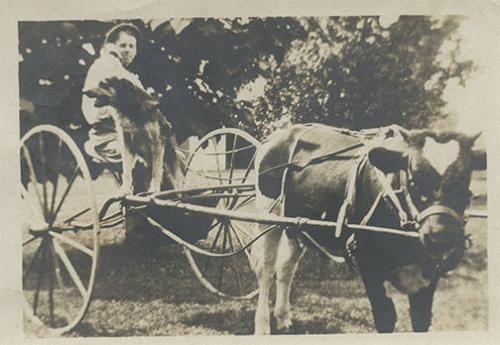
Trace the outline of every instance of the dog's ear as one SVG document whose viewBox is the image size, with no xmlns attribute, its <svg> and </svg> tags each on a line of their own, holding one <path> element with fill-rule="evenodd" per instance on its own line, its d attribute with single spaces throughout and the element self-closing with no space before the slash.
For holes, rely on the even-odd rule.
<svg viewBox="0 0 500 345">
<path fill-rule="evenodd" d="M 117 92 L 120 86 L 120 80 L 116 78 L 112 77 L 114 78 L 106 79 L 103 81 L 99 82 L 99 88 L 106 94 L 111 98 L 116 98 Z"/>
<path fill-rule="evenodd" d="M 118 85 L 119 80 L 116 78 L 111 78 L 103 80 L 99 83 L 98 87 L 84 91 L 83 94 L 91 98 L 95 98 L 95 107 L 102 107 L 110 105 L 115 105 L 116 101 L 116 97 L 117 93 L 116 88 Z"/>
<path fill-rule="evenodd" d="M 92 89 L 84 91 L 83 94 L 90 98 L 94 98 L 95 100 L 94 106 L 99 108 L 102 107 L 107 106 L 111 104 L 111 100 L 110 98 L 111 94 L 100 86 L 99 87 Z"/>
<path fill-rule="evenodd" d="M 94 89 L 90 89 L 82 92 L 83 94 L 90 98 L 97 98 L 100 94 L 98 88 Z"/>
</svg>

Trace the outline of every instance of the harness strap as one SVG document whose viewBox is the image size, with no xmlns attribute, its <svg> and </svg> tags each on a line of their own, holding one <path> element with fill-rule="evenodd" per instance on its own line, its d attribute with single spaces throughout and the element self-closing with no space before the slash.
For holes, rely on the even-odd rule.
<svg viewBox="0 0 500 345">
<path fill-rule="evenodd" d="M 302 136 L 313 129 L 315 128 L 311 126 L 300 133 L 296 138 L 292 146 L 288 160 L 288 163 L 284 164 L 281 166 L 273 167 L 261 173 L 261 174 L 267 172 L 272 169 L 281 167 L 285 167 L 282 177 L 281 186 L 281 192 L 279 197 L 282 201 L 281 206 L 281 215 L 285 215 L 286 198 L 285 197 L 285 190 L 290 168 L 294 163 L 292 160 L 296 152 L 297 147 L 298 143 Z"/>
<path fill-rule="evenodd" d="M 425 209 L 421 212 L 418 215 L 416 219 L 418 223 L 419 222 L 423 221 L 423 220 L 432 215 L 439 214 L 445 214 L 450 216 L 451 217 L 461 225 L 463 226 L 464 222 L 461 216 L 454 210 L 446 206 L 440 205 L 434 205 Z"/>
<path fill-rule="evenodd" d="M 410 155 L 408 161 L 408 167 L 406 171 L 407 172 L 401 171 L 400 175 L 401 183 L 401 187 L 403 190 L 403 194 L 405 198 L 410 213 L 413 219 L 417 219 L 419 213 L 420 213 L 414 203 L 409 190 L 408 187 L 412 182 L 413 178 L 411 174 L 411 167 L 412 155 Z"/>
<path fill-rule="evenodd" d="M 356 186 L 359 174 L 363 167 L 367 161 L 367 156 L 365 153 L 358 161 L 355 167 L 351 172 L 348 183 L 349 182 L 344 201 L 338 213 L 337 220 L 337 225 L 335 231 L 335 238 L 340 238 L 344 227 L 347 221 L 348 215 L 352 210 L 351 208 L 355 203 Z"/>
<path fill-rule="evenodd" d="M 316 164 L 327 160 L 332 158 L 340 154 L 359 148 L 364 146 L 364 144 L 362 143 L 358 143 L 336 151 L 329 153 L 312 157 L 312 158 L 305 162 L 301 163 L 296 161 L 292 162 L 294 167 L 299 168 L 303 168 L 307 166 L 312 164 Z M 349 159 L 353 157 L 351 157 L 345 157 L 345 159 Z"/>
<path fill-rule="evenodd" d="M 302 231 L 301 234 L 319 249 L 321 253 L 322 253 L 326 256 L 331 260 L 338 263 L 342 263 L 346 262 L 346 261 L 345 257 L 333 255 L 323 246 L 316 241 L 311 235 L 304 231 Z"/>
<path fill-rule="evenodd" d="M 383 174 L 380 170 L 376 169 L 377 175 L 382 186 L 384 190 L 384 195 L 388 197 L 396 208 L 399 216 L 401 225 L 408 223 L 408 217 L 407 213 L 403 209 L 403 208 L 390 183 L 388 180 L 387 176 Z"/>
<path fill-rule="evenodd" d="M 361 222 L 359 223 L 362 225 L 367 225 L 368 223 L 371 219 L 380 202 L 381 201 L 384 194 L 385 193 L 380 192 L 377 197 L 375 201 L 370 209 L 363 218 Z"/>
<path fill-rule="evenodd" d="M 295 150 L 301 135 L 315 128 L 309 128 L 301 133 L 293 144 L 291 153 L 288 162 L 271 167 L 263 171 L 259 172 L 259 174 L 263 174 L 279 169 L 283 168 L 287 169 L 291 167 L 298 169 L 302 169 L 312 164 L 316 164 L 327 160 L 333 158 L 338 155 L 355 149 L 364 146 L 364 144 L 360 143 L 346 147 L 336 151 L 321 155 L 315 156 L 304 162 L 301 162 L 297 160 L 292 161 Z M 341 157 L 347 160 L 354 157 Z"/>
</svg>

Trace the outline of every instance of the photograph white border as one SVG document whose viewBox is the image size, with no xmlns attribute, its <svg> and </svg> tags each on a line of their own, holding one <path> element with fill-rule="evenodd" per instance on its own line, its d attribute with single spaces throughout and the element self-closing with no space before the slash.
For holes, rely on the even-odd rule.
<svg viewBox="0 0 500 345">
<path fill-rule="evenodd" d="M 2 27 L 2 39 L 0 91 L 1 102 L 0 168 L 0 210 L 1 214 L 0 251 L 1 278 L 0 283 L 0 344 L 28 344 L 125 344 L 206 343 L 231 344 L 235 342 L 256 344 L 278 343 L 283 344 L 306 342 L 317 344 L 360 344 L 368 342 L 372 344 L 486 344 L 500 341 L 499 324 L 500 296 L 500 270 L 499 259 L 500 245 L 499 198 L 500 136 L 500 1 L 416 1 L 398 0 L 366 1 L 357 0 L 333 1 L 299 1 L 295 0 L 253 1 L 230 0 L 140 1 L 105 1 L 100 2 L 80 0 L 76 1 L 0 1 L 0 12 Z M 305 335 L 261 337 L 247 336 L 199 337 L 104 338 L 24 339 L 22 324 L 21 245 L 20 223 L 19 196 L 19 154 L 18 33 L 16 22 L 26 20 L 61 20 L 155 18 L 209 17 L 298 16 L 376 15 L 380 14 L 439 15 L 454 15 L 459 14 L 479 17 L 487 28 L 482 36 L 477 38 L 498 62 L 499 70 L 491 75 L 491 82 L 480 91 L 485 93 L 488 101 L 488 116 L 485 133 L 488 157 L 488 248 L 489 292 L 489 332 L 442 332 L 422 334 L 406 333 L 382 335 L 374 334 Z"/>
</svg>

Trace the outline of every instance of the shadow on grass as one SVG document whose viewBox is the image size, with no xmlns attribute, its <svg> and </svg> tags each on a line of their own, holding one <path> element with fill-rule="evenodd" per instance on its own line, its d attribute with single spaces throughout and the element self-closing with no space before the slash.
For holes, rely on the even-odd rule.
<svg viewBox="0 0 500 345">
<path fill-rule="evenodd" d="M 180 247 L 176 245 L 168 245 L 157 248 L 132 247 L 125 244 L 115 244 L 106 246 L 101 249 L 100 262 L 93 295 L 95 299 L 114 300 L 148 301 L 160 299 L 165 302 L 184 303 L 217 303 L 217 299 L 207 292 L 198 281 L 192 272 Z"/>
<path fill-rule="evenodd" d="M 293 320 L 293 323 L 289 330 L 281 331 L 276 330 L 274 322 L 272 324 L 272 334 L 276 334 L 279 335 L 283 334 L 287 335 L 300 334 L 335 334 L 342 333 L 341 328 L 337 325 L 332 324 L 331 320 L 329 320 L 322 318 L 317 318 L 310 320 Z"/>
<path fill-rule="evenodd" d="M 181 322 L 189 326 L 200 326 L 213 329 L 224 332 L 237 335 L 244 335 L 253 334 L 254 328 L 253 322 L 254 312 L 249 310 L 237 311 L 232 310 L 228 311 L 206 312 L 202 311 L 190 316 Z"/>
<path fill-rule="evenodd" d="M 109 331 L 106 329 L 97 329 L 93 327 L 91 323 L 87 322 L 83 322 L 78 325 L 68 334 L 65 336 L 84 337 L 118 337 L 141 336 L 148 336 L 147 330 L 145 329 L 134 327 L 116 330 L 114 328 Z"/>
<path fill-rule="evenodd" d="M 237 335 L 252 335 L 254 332 L 254 311 L 244 310 L 246 311 L 203 312 L 199 312 L 182 321 L 188 326 L 196 327 L 199 326 L 216 330 L 222 332 L 226 332 Z M 285 331 L 277 331 L 274 318 L 271 324 L 272 330 L 272 334 L 332 334 L 341 333 L 340 327 L 334 324 L 328 318 L 316 318 L 307 320 L 294 320 L 291 328 Z"/>
</svg>

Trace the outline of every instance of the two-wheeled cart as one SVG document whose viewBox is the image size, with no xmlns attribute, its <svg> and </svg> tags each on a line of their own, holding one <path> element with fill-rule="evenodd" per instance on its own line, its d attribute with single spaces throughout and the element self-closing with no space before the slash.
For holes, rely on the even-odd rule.
<svg viewBox="0 0 500 345">
<path fill-rule="evenodd" d="M 20 152 L 23 210 L 27 211 L 23 219 L 23 268 L 24 314 L 29 321 L 53 334 L 60 334 L 74 328 L 84 317 L 91 301 L 99 255 L 100 235 L 123 228 L 124 218 L 131 212 L 140 212 L 155 231 L 182 245 L 191 268 L 202 285 L 217 296 L 247 300 L 257 295 L 257 284 L 253 268 L 257 260 L 250 246 L 268 232 L 280 228 L 297 226 L 331 230 L 336 224 L 330 221 L 287 217 L 254 212 L 256 191 L 254 165 L 259 142 L 247 133 L 237 129 L 225 128 L 213 131 L 200 140 L 187 159 L 185 181 L 182 188 L 150 194 L 144 193 L 128 196 L 120 200 L 104 195 L 107 187 L 101 181 L 92 179 L 84 156 L 70 136 L 60 128 L 49 125 L 40 125 L 27 132 L 21 140 Z M 418 237 L 418 233 L 358 225 L 348 225 L 354 229 L 376 231 Z M 169 217 L 167 221 L 155 219 L 153 210 Z M 269 225 L 265 231 L 257 230 L 256 223 Z"/>
</svg>

